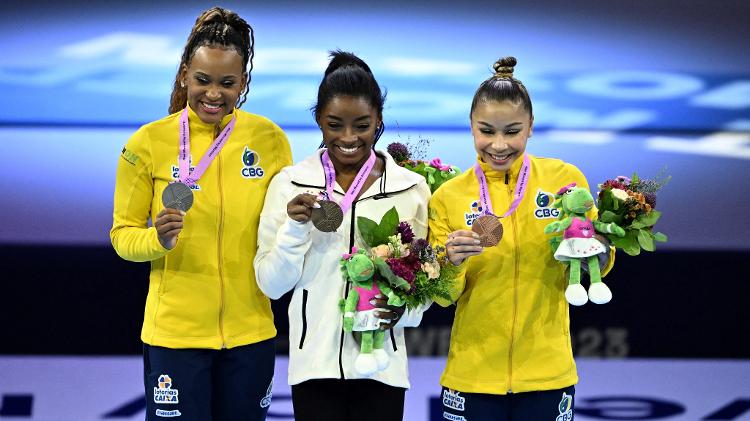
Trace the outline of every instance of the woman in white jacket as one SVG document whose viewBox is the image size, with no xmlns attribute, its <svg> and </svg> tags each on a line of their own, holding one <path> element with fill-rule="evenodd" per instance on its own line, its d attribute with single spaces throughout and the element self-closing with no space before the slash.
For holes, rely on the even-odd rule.
<svg viewBox="0 0 750 421">
<path fill-rule="evenodd" d="M 354 247 L 364 248 L 365 244 L 356 228 L 356 219 L 360 215 L 379 222 L 385 212 L 395 206 L 402 221 L 410 223 L 417 238 L 425 238 L 427 233 L 427 205 L 431 191 L 422 177 L 398 166 L 388 154 L 373 149 L 383 129 L 382 116 L 384 96 L 367 64 L 353 54 L 336 51 L 331 54 L 332 59 L 319 88 L 315 117 L 323 135 L 324 147 L 295 166 L 284 168 L 272 181 L 267 192 L 259 228 L 259 249 L 254 263 L 259 288 L 274 300 L 294 289 L 289 309 L 290 343 L 289 378 L 296 420 L 402 420 L 404 394 L 409 385 L 403 328 L 419 325 L 423 309 L 404 312 L 403 308 L 388 306 L 381 295 L 372 301 L 384 322 L 380 329 L 388 329 L 384 346 L 389 358 L 388 367 L 368 377 L 358 374 L 353 365 L 360 348 L 352 334 L 343 332 L 339 301 L 347 297 L 351 286 L 342 278 L 339 260 Z M 328 190 L 328 199 L 339 204 L 343 212 L 343 223 L 333 232 L 322 232 L 311 224 L 311 213 Z"/>
</svg>

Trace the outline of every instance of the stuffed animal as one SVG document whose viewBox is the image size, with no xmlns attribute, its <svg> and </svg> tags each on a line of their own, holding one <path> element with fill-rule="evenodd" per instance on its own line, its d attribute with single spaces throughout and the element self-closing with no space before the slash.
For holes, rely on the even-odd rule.
<svg viewBox="0 0 750 421">
<path fill-rule="evenodd" d="M 343 304 L 343 328 L 345 332 L 362 331 L 360 353 L 355 361 L 355 370 L 362 375 L 369 376 L 378 371 L 385 369 L 389 364 L 389 358 L 383 347 L 385 332 L 379 329 L 380 320 L 373 313 L 376 308 L 369 302 L 377 295 L 382 293 L 388 298 L 388 305 L 404 305 L 386 283 L 375 281 L 374 276 L 376 271 L 374 263 L 363 250 L 358 251 L 355 247 L 350 254 L 345 254 L 342 260 L 342 269 L 344 280 L 352 282 L 353 286 Z"/>
<path fill-rule="evenodd" d="M 585 214 L 594 207 L 593 197 L 587 189 L 576 187 L 576 183 L 572 183 L 560 189 L 555 196 L 556 201 L 553 205 L 561 210 L 559 220 L 548 225 L 544 230 L 546 234 L 564 231 L 562 240 L 557 247 L 554 256 L 557 260 L 570 263 L 569 278 L 569 284 L 565 292 L 565 297 L 570 304 L 578 306 L 583 305 L 589 300 L 597 304 L 605 304 L 611 300 L 612 294 L 609 288 L 601 279 L 599 261 L 597 255 L 601 253 L 608 253 L 607 249 L 601 242 L 594 238 L 595 231 L 617 235 L 621 237 L 625 235 L 624 229 L 613 223 L 603 223 L 599 221 L 589 219 Z M 585 260 L 588 265 L 591 284 L 588 293 L 580 283 L 581 269 L 581 263 Z"/>
</svg>

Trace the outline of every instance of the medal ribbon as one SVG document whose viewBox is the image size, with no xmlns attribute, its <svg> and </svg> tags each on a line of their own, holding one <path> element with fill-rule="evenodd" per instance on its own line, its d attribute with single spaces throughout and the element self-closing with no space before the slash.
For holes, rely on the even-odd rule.
<svg viewBox="0 0 750 421">
<path fill-rule="evenodd" d="M 346 193 L 340 204 L 343 213 L 346 213 L 363 187 L 368 175 L 373 169 L 376 159 L 375 153 L 371 150 L 369 158 L 361 168 Z M 335 169 L 331 161 L 327 150 L 322 153 L 322 161 L 326 178 L 326 192 L 329 200 L 333 200 L 333 194 L 336 177 Z"/>
<path fill-rule="evenodd" d="M 501 217 L 506 217 L 512 214 L 518 207 L 524 196 L 528 186 L 528 180 L 531 174 L 530 161 L 527 153 L 525 154 L 519 174 L 513 196 L 514 198 L 507 212 Z M 484 214 L 492 214 L 494 215 L 488 189 L 485 175 L 479 163 L 476 163 L 474 169 L 480 188 L 480 199 Z"/>
<path fill-rule="evenodd" d="M 180 138 L 179 169 L 179 181 L 189 186 L 193 186 L 205 172 L 208 167 L 215 158 L 226 143 L 234 128 L 236 121 L 235 115 L 210 146 L 192 172 L 190 170 L 190 164 L 189 160 L 190 154 L 190 140 L 188 116 L 187 106 L 181 114 L 179 120 L 180 128 L 179 132 Z"/>
</svg>

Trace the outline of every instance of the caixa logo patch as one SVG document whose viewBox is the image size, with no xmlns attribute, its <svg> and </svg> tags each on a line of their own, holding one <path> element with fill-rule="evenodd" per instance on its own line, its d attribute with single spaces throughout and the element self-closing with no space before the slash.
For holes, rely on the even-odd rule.
<svg viewBox="0 0 750 421">
<path fill-rule="evenodd" d="M 243 167 L 241 173 L 244 178 L 261 178 L 264 176 L 264 172 L 263 168 L 259 166 L 260 158 L 257 152 L 251 150 L 245 145 L 242 157 Z"/>
<path fill-rule="evenodd" d="M 178 165 L 173 164 L 171 167 L 172 174 L 172 178 L 175 182 L 179 179 L 180 175 L 180 170 Z M 201 189 L 200 185 L 196 182 L 188 186 L 193 190 L 196 191 L 202 190 Z M 192 154 L 189 160 L 189 172 L 191 173 L 196 169 L 192 164 Z"/>
<path fill-rule="evenodd" d="M 470 205 L 470 212 L 465 212 L 465 221 L 467 226 L 471 226 L 476 219 L 483 214 L 483 208 L 479 200 L 474 200 Z"/>
<path fill-rule="evenodd" d="M 535 199 L 536 208 L 534 211 L 534 215 L 537 219 L 541 219 L 556 218 L 559 216 L 559 210 L 553 207 L 554 195 L 550 193 L 542 191 L 541 189 L 538 189 Z"/>
</svg>

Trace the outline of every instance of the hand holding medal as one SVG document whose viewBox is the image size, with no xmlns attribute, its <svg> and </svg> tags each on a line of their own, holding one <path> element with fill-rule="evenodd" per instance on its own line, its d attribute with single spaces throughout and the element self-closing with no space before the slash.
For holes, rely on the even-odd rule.
<svg viewBox="0 0 750 421">
<path fill-rule="evenodd" d="M 450 261 L 457 265 L 467 258 L 479 254 L 483 247 L 493 247 L 499 243 L 503 235 L 503 228 L 500 217 L 494 214 L 485 175 L 478 162 L 475 166 L 475 173 L 480 189 L 480 198 L 483 214 L 474 220 L 472 224 L 472 231 L 461 230 L 452 232 L 448 237 L 446 244 L 446 250 Z M 506 213 L 502 215 L 503 218 L 511 215 L 519 206 L 526 192 L 531 172 L 529 156 L 524 154 L 523 163 L 520 170 L 511 205 Z"/>
<path fill-rule="evenodd" d="M 180 115 L 179 122 L 180 151 L 178 159 L 179 163 L 179 176 L 178 180 L 167 185 L 162 194 L 162 202 L 165 209 L 160 212 L 154 221 L 154 226 L 157 230 L 160 243 L 167 249 L 172 249 L 176 245 L 177 237 L 182 228 L 183 218 L 194 203 L 194 196 L 191 188 L 200 178 L 228 140 L 237 120 L 234 116 L 210 146 L 194 169 L 190 171 L 190 147 L 188 111 L 186 107 Z"/>
<path fill-rule="evenodd" d="M 341 201 L 340 205 L 333 200 L 333 193 L 336 180 L 336 172 L 327 151 L 324 151 L 321 158 L 325 173 L 326 179 L 326 191 L 321 193 L 321 198 L 317 201 L 318 207 L 313 207 L 311 214 L 311 219 L 315 227 L 322 232 L 333 232 L 342 224 L 344 213 L 350 209 L 354 201 L 362 189 L 366 181 L 376 162 L 376 155 L 372 150 L 368 159 L 358 172 L 354 180 Z"/>
</svg>

